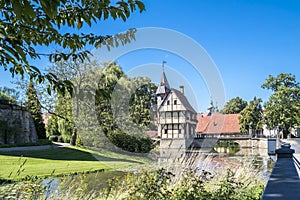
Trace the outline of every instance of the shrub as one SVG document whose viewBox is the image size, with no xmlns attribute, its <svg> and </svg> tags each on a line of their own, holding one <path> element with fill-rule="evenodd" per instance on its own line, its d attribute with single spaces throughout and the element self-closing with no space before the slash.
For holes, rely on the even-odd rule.
<svg viewBox="0 0 300 200">
<path fill-rule="evenodd" d="M 66 176 L 61 179 L 61 183 L 58 190 L 49 195 L 50 199 L 112 199 L 137 200 L 142 199 L 157 200 L 161 199 L 180 200 L 225 200 L 229 199 L 236 200 L 259 200 L 264 190 L 264 183 L 258 179 L 250 175 L 242 176 L 228 168 L 225 174 L 220 174 L 217 176 L 212 176 L 212 174 L 206 171 L 201 172 L 197 169 L 183 169 L 180 173 L 175 174 L 163 168 L 155 170 L 146 170 L 136 173 L 128 173 L 122 178 L 119 177 L 109 180 L 105 188 L 100 188 L 86 177 L 88 173 L 80 173 L 75 176 Z M 19 199 L 17 198 L 30 199 L 44 199 L 45 190 L 48 186 L 42 186 L 42 179 L 33 178 L 29 178 L 20 183 L 9 185 L 5 188 L 0 187 L 1 199 L 6 198 Z"/>
<path fill-rule="evenodd" d="M 70 141 L 71 137 L 67 135 L 62 135 L 62 142 L 66 143 L 70 143 Z"/>
<path fill-rule="evenodd" d="M 59 135 L 57 141 L 60 142 L 64 142 L 63 139 L 63 138 L 60 134 L 60 137 Z"/>
<path fill-rule="evenodd" d="M 83 143 L 80 136 L 77 134 L 76 142 L 76 146 L 82 146 L 83 144 Z"/>
<path fill-rule="evenodd" d="M 229 199 L 238 200 L 243 200 L 247 199 L 252 200 L 259 200 L 264 190 L 264 183 L 256 180 L 252 177 L 247 178 L 238 176 L 237 178 L 235 173 L 229 168 L 225 174 L 221 174 L 222 178 L 218 177 L 213 177 L 210 172 L 203 171 L 199 174 L 198 170 L 187 169 L 180 173 L 180 175 L 175 175 L 165 169 L 158 169 L 160 170 L 146 171 L 136 174 L 129 174 L 120 181 L 112 180 L 107 188 L 102 193 L 102 198 L 115 199 L 116 197 L 120 197 L 120 199 L 153 199 L 190 200 L 194 199 L 203 200 L 225 200 Z"/>
<path fill-rule="evenodd" d="M 126 151 L 138 153 L 147 153 L 151 151 L 154 147 L 153 142 L 149 137 L 143 137 L 131 135 L 124 133 L 118 130 L 115 131 L 107 135 L 108 139 L 115 145 L 118 147 L 119 147 Z"/>
<path fill-rule="evenodd" d="M 56 135 L 51 135 L 53 136 L 49 136 L 49 140 L 52 142 L 57 142 L 58 140 L 58 136 Z"/>
</svg>

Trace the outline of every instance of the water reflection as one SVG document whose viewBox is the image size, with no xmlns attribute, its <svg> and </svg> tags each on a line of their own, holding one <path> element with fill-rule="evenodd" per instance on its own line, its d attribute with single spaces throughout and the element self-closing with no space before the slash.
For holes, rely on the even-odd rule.
<svg viewBox="0 0 300 200">
<path fill-rule="evenodd" d="M 233 148 L 219 147 L 214 147 L 214 150 L 219 153 L 224 153 L 222 154 L 226 153 L 224 154 L 234 155 L 236 153 L 241 149 L 239 148 Z"/>
<path fill-rule="evenodd" d="M 226 170 L 227 168 L 234 169 L 245 168 L 250 170 L 257 171 L 259 176 L 261 176 L 266 179 L 268 178 L 272 170 L 274 165 L 274 161 L 268 156 L 266 148 L 240 148 L 237 144 L 232 145 L 227 147 L 223 145 L 217 145 L 212 148 L 203 148 L 183 150 L 173 149 L 161 149 L 160 152 L 163 156 L 160 157 L 162 162 L 172 163 L 174 166 L 177 161 L 181 163 L 185 163 L 186 166 L 191 167 L 196 167 L 200 170 L 210 171 L 208 172 L 216 173 L 221 170 Z"/>
<path fill-rule="evenodd" d="M 236 153 L 241 149 L 239 144 L 233 141 L 218 141 L 214 146 L 214 150 L 219 153 L 225 153 L 230 155 L 234 155 Z"/>
</svg>

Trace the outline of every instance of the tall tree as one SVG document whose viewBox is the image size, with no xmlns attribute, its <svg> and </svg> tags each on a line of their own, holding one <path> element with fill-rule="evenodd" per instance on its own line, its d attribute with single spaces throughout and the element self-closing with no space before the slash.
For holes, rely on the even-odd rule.
<svg viewBox="0 0 300 200">
<path fill-rule="evenodd" d="M 0 103 L 16 103 L 17 100 L 19 96 L 19 92 L 14 89 L 6 87 L 2 87 L 2 89 L 0 86 Z"/>
<path fill-rule="evenodd" d="M 147 127 L 153 122 L 151 118 L 151 110 L 155 104 L 153 93 L 155 93 L 156 87 L 149 78 L 141 78 L 141 77 L 130 79 L 125 75 L 120 66 L 113 62 L 104 63 L 102 68 L 97 72 L 98 67 L 97 63 L 77 63 L 71 61 L 54 64 L 49 71 L 54 74 L 62 80 L 67 79 L 71 79 L 74 86 L 72 99 L 67 93 L 65 96 L 57 95 L 57 100 L 55 104 L 55 117 L 51 118 L 50 125 L 47 129 L 49 135 L 61 135 L 65 138 L 70 139 L 71 134 L 78 131 L 80 140 L 85 144 L 95 146 L 99 144 L 107 143 L 106 137 L 114 144 L 126 150 L 133 151 L 149 151 L 152 147 L 152 143 L 150 139 L 145 137 L 143 138 L 135 137 L 136 130 L 132 126 L 144 128 Z M 94 114 L 98 117 L 98 127 L 94 126 L 92 121 Z M 79 128 L 74 126 L 80 124 Z M 90 131 L 92 125 L 94 130 Z M 76 141 L 71 141 L 74 145 Z"/>
<path fill-rule="evenodd" d="M 153 130 L 153 128 L 157 128 L 156 127 L 153 123 L 154 113 L 155 113 L 153 109 L 154 109 L 156 103 L 155 99 L 153 95 L 155 94 L 157 87 L 154 83 L 152 83 L 150 78 L 137 77 L 132 79 L 133 82 L 139 87 L 135 89 L 135 90 L 131 96 L 130 102 L 130 106 L 129 110 L 130 112 L 130 116 L 133 120 L 134 123 L 143 126 L 148 127 Z"/>
<path fill-rule="evenodd" d="M 268 101 L 264 104 L 265 110 L 264 112 L 265 116 L 265 122 L 268 128 L 276 128 L 280 131 L 282 131 L 284 138 L 290 133 L 290 129 L 295 126 L 299 126 L 300 124 L 299 118 L 300 114 L 300 84 L 296 81 L 296 77 L 291 74 L 280 74 L 275 77 L 269 76 L 265 83 L 261 87 L 267 89 L 274 91 L 273 92 Z"/>
<path fill-rule="evenodd" d="M 285 73 L 280 73 L 282 74 L 279 74 L 275 77 L 271 75 L 267 78 L 265 83 L 261 86 L 262 88 L 271 90 L 275 92 L 276 92 L 283 88 L 299 88 L 299 84 L 296 80 L 296 78 L 294 75 Z"/>
<path fill-rule="evenodd" d="M 27 109 L 31 112 L 37 133 L 39 139 L 45 139 L 46 137 L 46 131 L 45 126 L 43 122 L 42 115 L 41 107 L 36 90 L 35 89 L 33 81 L 31 80 L 29 83 L 26 94 L 27 96 L 27 101 L 26 105 Z"/>
<path fill-rule="evenodd" d="M 96 91 L 96 107 L 98 115 L 98 119 L 101 126 L 105 134 L 115 129 L 117 126 L 113 116 L 113 112 L 111 106 L 111 100 L 114 89 L 117 84 L 118 80 L 125 76 L 125 75 L 120 66 L 113 62 L 109 62 L 111 63 L 104 63 L 104 65 L 102 69 L 102 74 L 99 80 L 98 84 L 98 88 Z"/>
<path fill-rule="evenodd" d="M 72 98 L 71 98 L 70 94 L 65 94 L 64 96 L 60 95 L 58 95 L 54 108 L 55 108 L 55 114 L 52 114 L 51 118 L 49 120 L 50 126 L 47 126 L 47 135 L 48 137 L 52 135 L 62 136 L 61 137 L 63 142 L 70 142 L 71 140 L 72 135 L 74 131 L 75 126 L 74 122 Z M 74 145 L 76 143 L 76 139 L 75 141 Z"/>
<path fill-rule="evenodd" d="M 261 130 L 262 128 L 262 122 L 263 116 L 262 111 L 262 107 L 261 102 L 262 104 L 262 99 L 254 97 L 254 99 L 250 101 L 248 105 L 241 111 L 241 115 L 239 118 L 240 130 L 242 133 L 246 133 L 251 129 L 255 131 L 257 130 Z"/>
<path fill-rule="evenodd" d="M 241 112 L 247 105 L 247 101 L 246 101 L 239 97 L 236 97 L 228 101 L 224 107 L 221 111 L 221 113 L 226 114 L 237 114 Z"/>
<path fill-rule="evenodd" d="M 147 78 L 142 78 L 140 77 L 131 79 L 126 76 L 125 75 L 120 66 L 113 62 L 110 63 L 105 63 L 102 69 L 102 75 L 99 81 L 98 88 L 96 92 L 96 106 L 99 123 L 104 133 L 112 143 L 121 148 L 128 151 L 139 152 L 149 152 L 152 147 L 152 142 L 150 138 L 141 133 L 151 122 L 150 115 L 151 117 L 151 110 L 155 103 L 153 95 L 157 87 Z"/>
<path fill-rule="evenodd" d="M 27 72 L 31 79 L 36 79 L 39 83 L 47 80 L 56 89 L 61 92 L 65 92 L 64 86 L 70 86 L 67 88 L 72 89 L 71 83 L 68 80 L 62 81 L 58 79 L 50 73 L 46 74 L 42 74 L 38 68 L 29 64 L 29 59 L 40 59 L 41 55 L 49 57 L 50 61 L 58 61 L 71 59 L 82 61 L 89 56 L 90 52 L 83 49 L 88 45 L 96 47 L 103 45 L 110 47 L 118 46 L 119 43 L 125 44 L 134 38 L 134 29 L 122 34 L 117 34 L 113 37 L 107 35 L 103 36 L 90 33 L 83 33 L 77 34 L 76 29 L 81 29 L 84 25 L 93 26 L 99 21 L 108 19 L 110 17 L 115 20 L 119 18 L 125 21 L 129 18 L 132 13 L 137 10 L 141 12 L 145 10 L 144 4 L 138 0 L 123 0 L 111 2 L 110 0 L 57 0 L 53 1 L 45 0 L 24 0 L 20 1 L 10 0 L 0 1 L 0 13 L 1 17 L 0 36 L 0 42 L 1 46 L 0 51 L 0 64 L 5 70 L 9 69 L 11 75 L 18 74 L 22 76 Z M 53 53 L 36 51 L 36 46 L 48 46 L 53 44 L 56 49 L 61 49 L 64 51 L 57 51 Z M 64 32 L 69 29 L 72 32 Z"/>
<path fill-rule="evenodd" d="M 78 97 L 80 92 L 82 92 L 84 86 L 83 84 L 88 80 L 87 74 L 89 71 L 98 66 L 94 61 L 89 61 L 83 63 L 76 61 L 68 60 L 64 61 L 57 62 L 48 68 L 49 73 L 54 74 L 58 79 L 63 80 L 71 80 L 74 87 L 73 90 L 73 96 L 67 93 L 63 95 L 59 94 L 56 94 L 56 98 L 54 102 L 54 111 L 49 113 L 54 117 L 50 119 L 51 126 L 47 127 L 47 132 L 48 136 L 53 135 L 61 135 L 64 142 L 69 142 L 75 146 L 77 137 L 75 123 L 77 119 L 78 115 L 78 107 L 79 101 Z"/>
</svg>

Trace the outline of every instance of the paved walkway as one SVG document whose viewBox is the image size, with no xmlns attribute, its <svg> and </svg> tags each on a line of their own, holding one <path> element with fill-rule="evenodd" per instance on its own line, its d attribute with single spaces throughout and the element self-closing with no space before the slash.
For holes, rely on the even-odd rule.
<svg viewBox="0 0 300 200">
<path fill-rule="evenodd" d="M 300 182 L 298 170 L 294 163 L 293 158 L 278 158 L 274 167 L 263 195 L 261 200 L 287 200 L 285 199 L 292 200 L 300 200 Z M 295 150 L 295 154 L 293 155 L 297 158 L 300 158 L 300 141 L 291 139 L 292 140 L 282 140 L 291 144 L 291 148 Z"/>
<path fill-rule="evenodd" d="M 71 145 L 69 143 L 65 143 L 53 142 L 53 144 L 51 145 L 34 146 L 28 146 L 18 147 L 14 147 L 0 148 L 0 152 L 3 151 L 1 152 L 6 151 L 4 152 L 11 151 L 29 151 L 40 150 L 44 150 L 53 148 L 66 147 Z"/>
<path fill-rule="evenodd" d="M 275 165 L 263 195 L 262 200 L 272 200 L 279 199 L 286 200 L 284 199 L 293 200 L 299 200 L 300 198 L 300 183 L 298 174 L 293 161 L 292 159 L 283 158 L 278 160 L 277 161 Z"/>
</svg>

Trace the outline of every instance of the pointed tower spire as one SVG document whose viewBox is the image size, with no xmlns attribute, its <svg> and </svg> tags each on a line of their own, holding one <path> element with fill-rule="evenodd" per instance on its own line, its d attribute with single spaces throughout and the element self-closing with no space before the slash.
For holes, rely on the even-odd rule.
<svg viewBox="0 0 300 200">
<path fill-rule="evenodd" d="M 170 87 L 165 74 L 164 68 L 164 64 L 168 62 L 164 61 L 162 63 L 162 67 L 163 73 L 161 79 L 161 84 L 164 84 L 169 90 L 170 88 Z"/>
<path fill-rule="evenodd" d="M 161 78 L 159 87 L 160 86 L 164 86 L 169 89 L 170 87 L 168 81 L 166 77 L 165 72 L 163 72 Z"/>
<path fill-rule="evenodd" d="M 162 63 L 162 69 L 164 73 L 164 64 L 168 62 L 164 61 Z"/>
<path fill-rule="evenodd" d="M 161 78 L 160 83 L 157 89 L 156 93 L 159 97 L 159 95 L 164 96 L 170 91 L 170 87 L 164 71 L 164 65 L 166 62 L 167 61 L 163 61 L 162 66 L 163 72 Z"/>
</svg>

